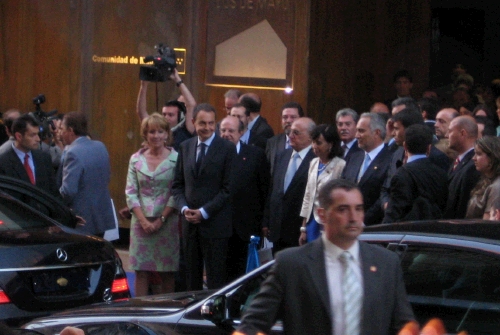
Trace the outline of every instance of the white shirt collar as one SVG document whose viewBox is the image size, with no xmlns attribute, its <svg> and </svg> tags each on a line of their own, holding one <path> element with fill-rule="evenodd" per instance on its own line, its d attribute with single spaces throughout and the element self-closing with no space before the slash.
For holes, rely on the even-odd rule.
<svg viewBox="0 0 500 335">
<path fill-rule="evenodd" d="M 303 160 L 305 156 L 306 156 L 310 149 L 311 149 L 312 145 L 309 145 L 309 146 L 305 148 L 298 152 L 299 155 L 302 160 Z M 297 151 L 293 150 L 292 155 L 293 156 L 296 152 Z"/>
<path fill-rule="evenodd" d="M 462 154 L 458 156 L 459 160 L 462 161 L 463 159 L 468 153 L 474 149 L 474 147 L 472 147 L 470 148 Z"/>
<path fill-rule="evenodd" d="M 385 144 L 384 142 L 377 147 L 368 153 L 367 153 L 369 156 L 371 161 L 373 161 L 383 148 L 384 148 Z"/>
<path fill-rule="evenodd" d="M 341 252 L 348 251 L 353 257 L 354 261 L 358 264 L 360 264 L 359 245 L 359 243 L 357 239 L 352 246 L 349 249 L 345 250 L 332 243 L 332 242 L 327 239 L 326 234 L 322 234 L 321 238 L 322 238 L 323 242 L 324 250 L 326 256 L 327 254 L 330 259 L 338 260 L 338 257 L 343 253 Z"/>
<path fill-rule="evenodd" d="M 252 129 L 256 121 L 257 121 L 260 116 L 259 114 L 255 119 L 249 122 L 247 127 L 249 131 Z"/>
<path fill-rule="evenodd" d="M 198 145 L 199 147 L 200 143 L 205 143 L 207 146 L 208 147 L 210 146 L 212 142 L 215 137 L 215 131 L 211 136 L 211 137 L 204 141 L 201 141 L 198 135 L 197 147 Z"/>
</svg>

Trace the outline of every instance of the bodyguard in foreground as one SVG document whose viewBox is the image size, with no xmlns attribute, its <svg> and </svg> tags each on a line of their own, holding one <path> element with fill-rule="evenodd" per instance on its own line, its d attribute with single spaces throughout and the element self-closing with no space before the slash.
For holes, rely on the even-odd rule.
<svg viewBox="0 0 500 335">
<path fill-rule="evenodd" d="M 356 185 L 349 181 L 338 179 L 329 182 L 322 187 L 318 195 L 319 203 L 318 213 L 324 225 L 324 233 L 322 237 L 302 247 L 288 249 L 277 254 L 276 262 L 255 298 L 244 315 L 238 331 L 247 334 L 268 333 L 277 319 L 283 320 L 284 332 L 288 334 L 332 334 L 336 335 L 385 334 L 394 334 L 408 322 L 415 320 L 406 295 L 400 263 L 397 255 L 383 248 L 358 241 L 357 237 L 362 233 L 364 215 L 362 195 Z"/>
</svg>

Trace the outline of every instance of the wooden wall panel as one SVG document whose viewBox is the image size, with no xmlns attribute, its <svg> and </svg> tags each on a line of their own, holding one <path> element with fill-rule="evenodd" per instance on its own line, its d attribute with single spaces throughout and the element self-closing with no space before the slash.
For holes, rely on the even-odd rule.
<svg viewBox="0 0 500 335">
<path fill-rule="evenodd" d="M 125 205 L 123 192 L 129 156 L 140 146 L 139 122 L 135 112 L 136 99 L 139 86 L 139 65 L 102 63 L 93 62 L 92 57 L 129 56 L 139 57 L 154 53 L 153 46 L 160 42 L 187 49 L 186 74 L 183 78 L 198 102 L 209 102 L 219 110 L 218 119 L 223 117 L 223 94 L 229 87 L 207 86 L 208 50 L 214 43 L 242 29 L 237 23 L 258 22 L 267 15 L 258 6 L 287 3 L 294 13 L 283 13 L 293 20 L 293 32 L 278 26 L 278 35 L 286 37 L 293 90 L 291 94 L 263 88 L 242 88 L 244 92 L 254 91 L 262 97 L 263 114 L 277 133 L 281 131 L 279 107 L 287 101 L 297 101 L 305 107 L 307 114 L 319 122 L 333 122 L 334 112 L 343 107 L 350 106 L 365 112 L 373 101 L 392 97 L 392 75 L 398 68 L 406 68 L 414 73 L 416 96 L 427 86 L 430 18 L 429 0 L 376 0 L 372 2 L 337 0 L 151 0 L 138 2 L 129 0 L 2 0 L 0 4 L 0 110 L 17 107 L 25 111 L 33 110 L 31 99 L 39 93 L 47 94 L 46 110 L 57 109 L 62 112 L 81 110 L 89 116 L 92 137 L 104 141 L 110 153 L 113 173 L 111 192 L 118 208 Z M 178 89 L 171 83 L 149 84 L 148 110 L 153 111 L 166 100 L 177 97 Z M 209 13 L 227 13 L 228 9 L 221 9 L 221 3 L 241 8 L 231 8 L 231 20 L 220 20 L 214 29 L 209 30 Z M 270 6 L 267 10 L 271 20 L 278 15 Z"/>
<path fill-rule="evenodd" d="M 414 74 L 414 96 L 418 97 L 428 84 L 430 20 L 430 8 L 429 1 L 416 1 L 378 0 L 373 2 L 336 0 L 330 1 L 311 0 L 311 25 L 310 34 L 316 38 L 311 38 L 310 48 L 308 109 L 317 112 L 317 117 L 320 122 L 333 122 L 335 113 L 341 108 L 350 107 L 360 112 L 367 111 L 373 102 L 385 100 L 394 96 L 392 77 L 397 70 L 405 68 Z"/>
<path fill-rule="evenodd" d="M 198 87 L 197 97 L 199 101 L 206 101 L 214 105 L 218 111 L 217 120 L 222 119 L 226 114 L 222 108 L 224 103 L 223 94 L 231 87 L 221 87 L 205 85 L 210 82 L 211 76 L 207 71 L 212 71 L 213 59 L 207 56 L 216 44 L 227 39 L 254 24 L 266 19 L 273 23 L 279 36 L 289 49 L 288 58 L 291 62 L 288 71 L 290 75 L 293 92 L 288 94 L 281 90 L 251 87 L 237 87 L 241 85 L 262 86 L 258 80 L 239 82 L 234 80 L 228 83 L 245 92 L 256 92 L 262 99 L 262 116 L 266 118 L 277 134 L 281 131 L 280 108 L 285 102 L 296 101 L 300 103 L 305 107 L 307 102 L 308 51 L 309 37 L 309 2 L 288 0 L 276 1 L 241 1 L 205 0 L 193 3 L 193 11 L 197 23 L 195 27 L 193 40 L 197 42 L 193 47 L 193 59 L 196 64 L 193 72 L 196 77 L 194 82 L 204 83 Z M 212 30 L 208 29 L 210 16 L 217 22 L 212 22 Z M 291 22 L 293 30 L 283 29 Z M 275 24 L 283 21 L 283 25 Z"/>
</svg>

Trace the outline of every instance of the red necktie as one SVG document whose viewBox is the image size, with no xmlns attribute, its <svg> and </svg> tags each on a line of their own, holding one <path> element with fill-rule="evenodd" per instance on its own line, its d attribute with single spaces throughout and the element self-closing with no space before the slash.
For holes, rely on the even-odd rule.
<svg viewBox="0 0 500 335">
<path fill-rule="evenodd" d="M 460 162 L 460 160 L 458 156 L 454 162 L 453 167 L 453 171 L 455 171 L 457 167 Z"/>
<path fill-rule="evenodd" d="M 34 185 L 35 185 L 35 180 L 32 169 L 31 168 L 29 164 L 29 156 L 27 153 L 24 158 L 24 167 L 27 173 L 31 183 Z"/>
</svg>

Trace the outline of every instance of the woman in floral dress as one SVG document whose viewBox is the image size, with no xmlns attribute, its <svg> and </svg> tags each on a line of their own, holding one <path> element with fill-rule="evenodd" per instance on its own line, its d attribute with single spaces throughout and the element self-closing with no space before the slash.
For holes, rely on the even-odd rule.
<svg viewBox="0 0 500 335">
<path fill-rule="evenodd" d="M 171 138 L 170 128 L 164 117 L 157 112 L 142 120 L 141 133 L 147 145 L 131 156 L 127 177 L 126 192 L 127 204 L 132 214 L 130 237 L 130 267 L 136 272 L 135 289 L 136 296 L 143 296 L 148 294 L 148 279 L 152 273 L 158 273 L 161 278 L 161 293 L 174 292 L 174 277 L 179 265 L 179 241 L 178 218 L 176 214 L 174 198 L 171 193 L 171 189 L 178 153 L 172 148 L 167 146 Z"/>
</svg>

